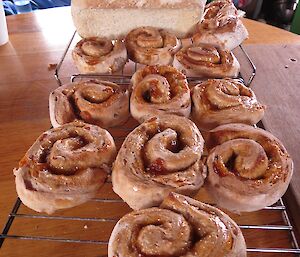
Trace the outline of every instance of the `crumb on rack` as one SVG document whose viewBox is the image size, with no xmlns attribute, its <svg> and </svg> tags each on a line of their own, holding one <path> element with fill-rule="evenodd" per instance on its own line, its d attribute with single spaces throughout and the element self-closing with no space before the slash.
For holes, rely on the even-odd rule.
<svg viewBox="0 0 300 257">
<path fill-rule="evenodd" d="M 88 226 L 86 225 L 84 225 L 84 229 L 88 229 Z"/>
<path fill-rule="evenodd" d="M 54 63 L 50 64 L 48 64 L 48 69 L 49 71 L 54 70 L 57 66 L 57 64 L 56 63 L 52 64 Z"/>
</svg>

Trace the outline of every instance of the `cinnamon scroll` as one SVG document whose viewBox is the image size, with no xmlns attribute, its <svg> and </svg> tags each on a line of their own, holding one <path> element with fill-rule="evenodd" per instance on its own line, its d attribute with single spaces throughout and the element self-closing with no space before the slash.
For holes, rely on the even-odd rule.
<svg viewBox="0 0 300 257">
<path fill-rule="evenodd" d="M 199 131 L 193 122 L 184 117 L 173 115 L 163 115 L 151 119 L 145 122 L 133 130 L 126 138 L 118 154 L 113 167 L 112 177 L 113 189 L 132 209 L 140 209 L 159 205 L 166 196 L 171 192 L 177 192 L 188 195 L 192 195 L 196 193 L 202 185 L 206 176 L 206 170 L 200 158 L 203 150 L 204 141 Z"/>
<path fill-rule="evenodd" d="M 191 107 L 190 91 L 188 85 L 185 75 L 174 68 L 170 66 L 148 66 L 137 71 L 132 78 L 132 85 L 133 89 L 130 101 L 130 110 L 133 117 L 140 122 L 140 123 L 149 118 L 165 113 L 170 114 L 174 114 L 187 117 L 190 115 Z"/>
<path fill-rule="evenodd" d="M 72 56 L 76 66 L 81 73 L 98 73 L 102 74 L 109 73 L 113 73 L 122 69 L 127 61 L 127 53 L 124 41 L 118 40 L 112 41 L 105 38 L 93 37 L 89 37 L 81 40 L 77 43 L 72 53 Z"/>
<path fill-rule="evenodd" d="M 129 58 L 135 62 L 147 65 L 168 65 L 172 63 L 174 55 L 180 48 L 181 44 L 177 37 L 169 32 L 163 29 L 159 29 L 152 27 L 140 27 L 129 32 L 125 40 L 126 46 L 128 53 Z"/>
<path fill-rule="evenodd" d="M 45 132 L 40 136 L 27 152 L 20 162 L 18 168 L 14 170 L 17 193 L 24 204 L 35 211 L 51 213 L 59 209 L 69 208 L 83 203 L 94 197 L 110 172 L 110 167 L 116 155 L 116 148 L 112 137 L 109 132 L 99 127 L 79 122 L 73 122 Z"/>
<path fill-rule="evenodd" d="M 210 132 L 209 138 L 206 142 L 209 150 L 209 155 L 207 159 L 208 174 L 208 187 L 209 191 L 216 201 L 218 206 L 237 212 L 246 211 L 255 211 L 276 203 L 279 199 L 286 191 L 292 176 L 293 170 L 293 164 L 292 160 L 281 142 L 267 131 L 247 125 L 241 124 L 227 124 L 216 128 Z"/>
<path fill-rule="evenodd" d="M 63 124 L 77 120 L 81 120 L 85 122 L 103 127 L 112 127 L 123 123 L 129 118 L 129 93 L 127 89 L 111 82 L 95 80 L 90 80 L 88 81 L 82 81 L 65 85 L 58 88 L 50 94 L 49 101 L 50 118 L 53 127 L 57 127 Z"/>
<path fill-rule="evenodd" d="M 109 241 L 108 250 L 108 257 L 112 257 L 116 256 L 120 257 L 157 256 L 191 256 L 230 257 L 246 257 L 246 247 L 244 238 L 241 231 L 235 222 L 226 214 L 216 208 L 185 196 L 174 193 L 171 193 L 163 202 L 159 208 L 151 208 L 132 212 L 121 218 L 114 228 Z"/>
<path fill-rule="evenodd" d="M 188 76 L 193 76 L 209 78 L 237 77 L 240 69 L 240 65 L 233 53 L 220 47 L 216 47 L 212 45 L 204 44 L 195 44 L 183 48 L 178 52 L 176 54 L 174 58 L 173 66 Z"/>
<path fill-rule="evenodd" d="M 206 5 L 203 20 L 197 24 L 197 33 L 192 37 L 195 44 L 203 43 L 210 44 L 226 49 L 231 50 L 241 44 L 248 36 L 248 32 L 246 28 L 243 24 L 240 18 L 239 12 L 235 7 L 231 0 L 216 0 Z"/>
<path fill-rule="evenodd" d="M 253 91 L 249 88 L 243 85 L 239 80 L 226 78 L 228 79 L 210 79 L 195 86 L 192 91 L 192 100 L 193 102 L 192 117 L 199 129 L 205 130 L 209 130 L 223 124 L 234 123 L 243 123 L 253 125 L 260 121 L 264 114 L 265 106 L 259 103 Z"/>
</svg>

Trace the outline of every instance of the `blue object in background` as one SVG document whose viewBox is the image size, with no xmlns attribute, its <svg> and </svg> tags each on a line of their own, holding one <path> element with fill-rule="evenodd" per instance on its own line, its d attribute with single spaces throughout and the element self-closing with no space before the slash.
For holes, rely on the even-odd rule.
<svg viewBox="0 0 300 257">
<path fill-rule="evenodd" d="M 32 0 L 34 1 L 30 1 L 33 9 L 44 9 L 56 7 L 69 6 L 71 1 L 72 0 Z"/>
<path fill-rule="evenodd" d="M 53 8 L 56 7 L 69 6 L 71 2 L 71 0 L 32 0 L 31 2 L 30 0 L 32 10 L 41 9 Z M 5 13 L 7 15 L 18 14 L 17 9 L 15 5 L 12 1 L 3 1 Z"/>
<path fill-rule="evenodd" d="M 3 1 L 3 5 L 5 13 L 5 15 L 10 15 L 17 14 L 17 11 L 15 6 L 12 2 L 8 1 Z"/>
<path fill-rule="evenodd" d="M 238 6 L 239 0 L 233 0 L 234 5 L 237 6 Z"/>
<path fill-rule="evenodd" d="M 16 8 L 18 14 L 19 13 L 23 13 L 30 12 L 32 11 L 31 4 L 29 0 L 14 0 L 14 4 Z"/>
</svg>

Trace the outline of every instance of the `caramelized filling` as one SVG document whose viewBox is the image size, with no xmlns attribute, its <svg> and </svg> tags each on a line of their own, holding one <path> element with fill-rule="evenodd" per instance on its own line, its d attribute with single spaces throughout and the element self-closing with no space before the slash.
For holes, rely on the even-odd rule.
<svg viewBox="0 0 300 257">
<path fill-rule="evenodd" d="M 146 90 L 143 94 L 143 98 L 146 102 L 150 103 L 151 101 L 151 95 L 149 90 Z"/>
<path fill-rule="evenodd" d="M 228 171 L 233 172 L 233 173 L 238 174 L 238 172 L 236 172 L 234 166 L 235 160 L 237 156 L 237 155 L 233 153 L 229 159 L 225 164 L 225 165 L 228 170 Z"/>
<path fill-rule="evenodd" d="M 146 171 L 153 175 L 165 175 L 169 173 L 169 171 L 165 169 L 164 164 L 165 163 L 163 159 L 158 158 L 155 162 L 151 163 L 146 169 Z"/>
<path fill-rule="evenodd" d="M 220 176 L 220 177 L 224 177 L 228 175 L 228 172 L 220 159 L 220 156 L 216 156 L 216 158 L 213 163 L 213 168 L 214 172 Z"/>
</svg>

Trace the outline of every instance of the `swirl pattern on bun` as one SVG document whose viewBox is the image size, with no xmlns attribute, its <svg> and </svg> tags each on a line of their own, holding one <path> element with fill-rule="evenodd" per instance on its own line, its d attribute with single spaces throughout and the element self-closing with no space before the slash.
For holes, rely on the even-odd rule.
<svg viewBox="0 0 300 257">
<path fill-rule="evenodd" d="M 240 65 L 237 60 L 233 53 L 220 47 L 216 47 L 212 45 L 204 44 L 198 44 L 196 45 L 191 45 L 183 48 L 178 52 L 176 54 L 174 58 L 173 66 L 188 76 L 192 76 L 210 78 L 237 77 L 240 69 Z"/>
<path fill-rule="evenodd" d="M 80 122 L 74 122 L 62 126 L 58 128 L 48 130 L 40 136 L 27 152 L 20 162 L 18 168 L 14 170 L 17 193 L 24 204 L 35 211 L 51 213 L 59 209 L 69 208 L 83 203 L 94 197 L 110 172 L 110 167 L 116 155 L 116 149 L 114 141 L 109 132 L 97 126 L 87 124 Z"/>
<path fill-rule="evenodd" d="M 208 174 L 208 188 L 210 193 L 216 201 L 217 205 L 236 212 L 246 211 L 247 212 L 259 210 L 265 207 L 276 203 L 286 191 L 293 173 L 293 163 L 291 158 L 282 144 L 279 140 L 267 131 L 244 124 L 229 124 L 222 125 L 210 131 L 209 137 L 206 142 L 209 150 L 209 154 L 207 160 Z"/>
<path fill-rule="evenodd" d="M 132 131 L 125 140 L 118 154 L 113 167 L 112 177 L 113 189 L 132 209 L 139 209 L 154 206 L 158 206 L 167 195 L 171 192 L 177 192 L 188 195 L 194 195 L 202 185 L 206 176 L 206 169 L 201 160 L 201 156 L 203 149 L 204 141 L 198 129 L 193 122 L 184 117 L 173 115 L 162 115 L 151 119 L 143 123 Z"/>
<path fill-rule="evenodd" d="M 109 73 L 113 73 L 122 69 L 127 61 L 127 53 L 124 41 L 118 40 L 112 41 L 105 38 L 93 37 L 89 37 L 81 40 L 77 43 L 72 53 L 73 61 L 74 59 L 75 64 L 80 72 L 85 74 L 94 73 L 98 73 L 102 74 Z"/>
<path fill-rule="evenodd" d="M 262 119 L 266 107 L 258 102 L 254 93 L 251 89 L 245 86 L 239 80 L 227 78 L 228 79 L 210 79 L 195 86 L 192 91 L 192 100 L 193 102 L 192 117 L 199 129 L 205 130 L 209 130 L 223 124 L 234 123 L 243 123 L 253 125 L 260 121 Z"/>
<path fill-rule="evenodd" d="M 216 0 L 206 5 L 204 16 L 201 22 L 198 23 L 197 29 L 197 33 L 193 37 L 193 41 L 197 44 L 201 43 L 212 44 L 216 46 L 231 50 L 241 44 L 248 36 L 248 32 L 246 28 L 243 24 L 239 16 L 238 11 L 231 0 Z"/>
<path fill-rule="evenodd" d="M 123 123 L 129 118 L 129 92 L 126 88 L 111 82 L 96 80 L 87 80 L 89 81 L 84 81 L 67 84 L 58 88 L 51 93 L 49 97 L 49 107 L 51 123 L 53 127 L 57 127 L 63 124 L 77 120 L 81 120 L 85 122 L 103 127 L 112 127 Z"/>
<path fill-rule="evenodd" d="M 164 200 L 159 208 L 150 208 L 132 212 L 121 218 L 114 228 L 109 241 L 108 252 L 108 257 L 118 256 L 122 257 L 133 256 L 131 257 L 146 256 L 191 256 L 230 257 L 246 257 L 246 247 L 244 238 L 241 231 L 235 222 L 223 212 L 216 208 L 185 196 L 174 193 L 170 193 Z"/>
<path fill-rule="evenodd" d="M 169 66 L 148 66 L 139 70 L 133 75 L 132 80 L 133 89 L 130 101 L 130 110 L 133 117 L 140 122 L 140 123 L 149 118 L 162 114 L 174 114 L 187 117 L 190 115 L 191 109 L 191 100 L 189 87 L 185 75 L 180 72 L 173 67 Z"/>
<path fill-rule="evenodd" d="M 129 57 L 129 58 L 135 62 L 147 65 L 168 65 L 172 63 L 174 55 L 180 48 L 181 45 L 180 40 L 178 40 L 176 36 L 163 29 L 159 29 L 152 27 L 140 27 L 142 28 L 133 29 L 126 37 L 125 42 Z"/>
</svg>

